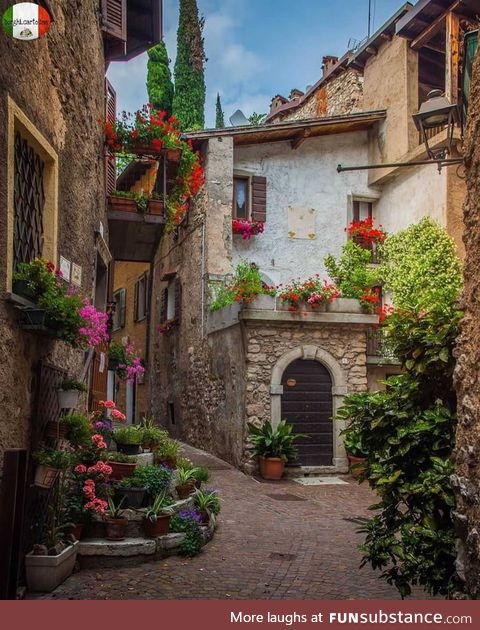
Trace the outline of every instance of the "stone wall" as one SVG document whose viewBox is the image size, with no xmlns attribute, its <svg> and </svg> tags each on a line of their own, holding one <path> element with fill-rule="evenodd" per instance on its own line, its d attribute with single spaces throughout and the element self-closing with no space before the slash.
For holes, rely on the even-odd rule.
<svg viewBox="0 0 480 630">
<path fill-rule="evenodd" d="M 469 121 L 467 126 L 465 147 L 467 182 L 467 196 L 464 208 L 464 241 L 466 252 L 464 275 L 465 286 L 462 306 L 465 312 L 457 348 L 456 386 L 458 398 L 459 425 L 457 430 L 454 485 L 457 493 L 458 531 L 461 541 L 458 567 L 460 574 L 466 578 L 467 591 L 473 599 L 480 599 L 480 390 L 480 380 L 478 374 L 480 355 L 480 257 L 480 57 L 479 52 L 475 63 L 469 102 Z"/>
<path fill-rule="evenodd" d="M 0 471 L 2 449 L 28 446 L 28 431 L 32 397 L 35 391 L 35 374 L 33 368 L 39 359 L 46 358 L 67 369 L 77 377 L 84 358 L 82 352 L 72 350 L 64 344 L 46 340 L 21 331 L 18 324 L 17 312 L 6 300 L 7 284 L 7 233 L 8 209 L 13 175 L 8 147 L 8 96 L 12 99 L 58 154 L 59 175 L 58 188 L 58 243 L 57 262 L 61 254 L 82 267 L 82 289 L 86 295 L 91 296 L 95 257 L 95 231 L 102 219 L 106 228 L 104 202 L 102 133 L 97 120 L 104 113 L 104 68 L 103 47 L 98 19 L 98 0 L 92 0 L 76 3 L 66 0 L 60 0 L 55 3 L 55 21 L 47 35 L 39 40 L 27 42 L 12 39 L 2 34 L 0 41 L 0 154 L 0 250 L 2 254 L 0 269 L 0 404 L 2 411 L 0 425 Z"/>
<path fill-rule="evenodd" d="M 346 70 L 339 75 L 328 80 L 322 84 L 307 97 L 302 102 L 299 107 L 281 113 L 270 122 L 283 122 L 291 120 L 302 120 L 319 117 L 336 116 L 345 115 L 362 111 L 363 107 L 363 76 L 355 70 Z"/>
</svg>

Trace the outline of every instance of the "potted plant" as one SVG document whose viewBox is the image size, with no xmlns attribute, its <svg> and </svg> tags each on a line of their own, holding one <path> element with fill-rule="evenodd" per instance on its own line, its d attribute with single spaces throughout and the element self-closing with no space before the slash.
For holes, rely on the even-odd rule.
<svg viewBox="0 0 480 630">
<path fill-rule="evenodd" d="M 211 476 L 210 472 L 207 467 L 203 466 L 200 466 L 192 468 L 193 472 L 193 477 L 195 481 L 195 487 L 200 488 L 202 483 L 206 483 L 210 480 Z"/>
<path fill-rule="evenodd" d="M 360 477 L 366 469 L 367 455 L 362 443 L 361 434 L 352 427 L 348 427 L 343 433 L 344 437 L 344 445 L 349 463 L 350 474 L 355 478 Z"/>
<path fill-rule="evenodd" d="M 168 468 L 162 466 L 150 465 L 136 467 L 135 476 L 145 489 L 151 502 L 159 494 L 169 491 L 172 478 L 172 471 Z"/>
<path fill-rule="evenodd" d="M 307 436 L 300 434 L 294 434 L 292 425 L 282 420 L 274 430 L 270 421 L 266 421 L 260 428 L 252 423 L 248 423 L 249 437 L 251 444 L 251 450 L 258 458 L 261 476 L 265 479 L 272 480 L 280 480 L 283 475 L 286 462 L 294 458 L 296 454 L 296 449 L 294 443 L 298 438 Z"/>
<path fill-rule="evenodd" d="M 34 481 L 35 486 L 47 489 L 53 487 L 57 478 L 61 471 L 66 469 L 72 462 L 72 455 L 68 452 L 46 447 L 42 447 L 34 454 L 34 458 L 37 462 Z"/>
<path fill-rule="evenodd" d="M 120 480 L 124 478 L 133 476 L 137 463 L 136 457 L 132 456 L 129 456 L 119 452 L 109 452 L 107 455 L 107 464 L 112 467 L 111 479 L 116 480 Z"/>
<path fill-rule="evenodd" d="M 104 518 L 106 534 L 107 540 L 123 540 L 126 535 L 126 531 L 128 524 L 128 519 L 122 517 L 123 511 L 121 508 L 123 502 L 123 498 L 117 505 L 111 496 L 107 497 L 108 506 Z"/>
<path fill-rule="evenodd" d="M 147 209 L 148 213 L 156 215 L 164 215 L 165 206 L 164 201 L 162 197 L 156 193 L 152 193 L 151 197 L 148 200 L 147 205 Z"/>
<path fill-rule="evenodd" d="M 188 498 L 195 488 L 195 481 L 193 471 L 193 469 L 183 469 L 179 468 L 178 471 L 178 483 L 175 488 L 177 492 L 180 499 L 184 499 Z"/>
<path fill-rule="evenodd" d="M 119 342 L 113 341 L 109 344 L 108 359 L 108 370 L 116 371 L 120 365 L 126 365 L 127 360 L 125 346 Z"/>
<path fill-rule="evenodd" d="M 131 425 L 123 427 L 114 430 L 113 437 L 119 451 L 127 455 L 135 455 L 139 453 L 142 440 L 142 429 L 136 426 Z"/>
<path fill-rule="evenodd" d="M 219 498 L 214 490 L 198 490 L 195 495 L 193 500 L 195 508 L 197 508 L 202 515 L 202 520 L 203 524 L 208 524 L 210 520 L 211 515 L 217 515 L 220 511 L 221 507 Z"/>
<path fill-rule="evenodd" d="M 145 417 L 140 425 L 142 432 L 142 446 L 143 450 L 153 451 L 163 443 L 169 439 L 167 431 L 156 425 L 153 418 Z"/>
<path fill-rule="evenodd" d="M 91 422 L 87 416 L 80 413 L 73 412 L 60 417 L 60 426 L 68 439 L 71 447 L 75 449 L 88 448 L 91 446 L 91 439 L 93 434 L 99 432 L 93 430 Z"/>
<path fill-rule="evenodd" d="M 156 496 L 151 506 L 147 508 L 144 516 L 143 523 L 145 535 L 150 538 L 154 538 L 168 534 L 172 512 L 172 508 L 170 506 L 172 502 L 170 498 L 165 493 L 161 493 Z"/>
<path fill-rule="evenodd" d="M 115 489 L 115 495 L 120 499 L 122 499 L 126 508 L 136 509 L 141 507 L 143 503 L 146 491 L 146 489 L 141 480 L 134 476 L 123 478 Z"/>
<path fill-rule="evenodd" d="M 66 530 L 69 535 L 74 536 L 76 540 L 81 540 L 84 527 L 91 519 L 91 511 L 84 508 L 85 500 L 83 496 L 72 492 L 72 493 L 67 496 L 65 500 L 65 518 L 72 525 Z"/>
<path fill-rule="evenodd" d="M 180 451 L 180 446 L 175 440 L 168 439 L 160 445 L 160 447 L 155 450 L 154 455 L 154 460 L 156 464 L 163 465 L 167 466 L 171 468 L 175 468 L 177 464 L 177 458 Z"/>
<path fill-rule="evenodd" d="M 60 409 L 74 409 L 77 405 L 80 394 L 86 392 L 87 388 L 85 384 L 74 379 L 64 379 L 57 391 L 58 400 Z"/>
<path fill-rule="evenodd" d="M 108 198 L 108 203 L 109 207 L 112 211 L 133 212 L 137 212 L 138 208 L 136 199 L 136 195 L 134 192 L 126 191 L 113 191 Z"/>
</svg>

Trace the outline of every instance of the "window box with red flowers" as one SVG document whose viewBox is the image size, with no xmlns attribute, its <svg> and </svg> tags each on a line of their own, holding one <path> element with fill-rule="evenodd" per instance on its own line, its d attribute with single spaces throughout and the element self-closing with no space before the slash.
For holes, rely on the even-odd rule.
<svg viewBox="0 0 480 630">
<path fill-rule="evenodd" d="M 260 234 L 264 232 L 264 223 L 253 219 L 232 219 L 232 230 L 233 234 L 237 234 L 242 235 L 243 240 L 249 240 L 252 236 Z"/>
<path fill-rule="evenodd" d="M 353 221 L 345 228 L 350 239 L 360 246 L 372 252 L 372 263 L 378 263 L 380 258 L 380 251 L 379 246 L 384 242 L 387 235 L 381 225 L 374 227 L 374 217 L 369 217 L 363 220 Z"/>
<path fill-rule="evenodd" d="M 327 303 L 332 301 L 340 295 L 336 287 L 324 280 L 322 281 L 318 275 L 303 281 L 295 280 L 285 287 L 280 288 L 278 308 L 281 310 L 287 310 L 295 312 L 302 311 L 325 311 Z"/>
<path fill-rule="evenodd" d="M 204 174 L 200 159 L 199 153 L 194 151 L 192 142 L 182 140 L 178 122 L 173 116 L 167 117 L 166 112 L 154 110 L 150 105 L 133 115 L 125 113 L 117 120 L 109 119 L 104 123 L 106 145 L 110 151 L 126 154 L 149 155 L 153 157 L 162 155 L 165 159 L 177 164 L 177 171 L 174 183 L 165 199 L 166 217 L 166 231 L 170 231 L 181 224 L 188 210 L 190 199 L 196 196 L 203 186 L 204 182 Z"/>
</svg>

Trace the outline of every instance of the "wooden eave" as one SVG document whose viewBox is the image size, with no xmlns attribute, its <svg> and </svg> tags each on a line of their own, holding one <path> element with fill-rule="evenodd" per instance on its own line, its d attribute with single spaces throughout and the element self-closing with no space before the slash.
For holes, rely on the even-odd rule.
<svg viewBox="0 0 480 630">
<path fill-rule="evenodd" d="M 266 125 L 246 126 L 206 130 L 185 134 L 194 142 L 199 142 L 217 137 L 233 137 L 234 145 L 239 146 L 290 141 L 293 148 L 300 138 L 311 138 L 353 132 L 367 129 L 386 118 L 386 109 L 334 117 L 326 117 L 311 119 L 307 119 L 303 121 L 291 121 Z"/>
<path fill-rule="evenodd" d="M 162 16 L 163 0 L 127 0 L 127 39 L 125 44 L 110 44 L 107 48 L 107 53 L 108 61 L 127 61 L 146 51 L 150 48 L 161 42 L 163 37 L 163 20 Z"/>
<path fill-rule="evenodd" d="M 108 210 L 109 242 L 111 252 L 115 261 L 144 262 L 152 262 L 165 225 L 165 217 L 151 214 Z"/>
<path fill-rule="evenodd" d="M 419 2 L 405 15 L 399 20 L 396 26 L 396 34 L 412 41 L 417 39 L 437 20 L 443 15 L 449 12 L 452 12 L 459 16 L 473 21 L 480 12 L 478 0 L 419 0 Z"/>
</svg>

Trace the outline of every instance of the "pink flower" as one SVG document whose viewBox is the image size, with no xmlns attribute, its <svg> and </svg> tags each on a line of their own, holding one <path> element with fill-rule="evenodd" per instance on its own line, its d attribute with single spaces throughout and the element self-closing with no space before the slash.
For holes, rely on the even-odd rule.
<svg viewBox="0 0 480 630">
<path fill-rule="evenodd" d="M 84 306 L 78 310 L 83 322 L 83 326 L 78 330 L 82 341 L 88 346 L 95 347 L 103 343 L 107 343 L 109 340 L 108 327 L 108 316 L 105 312 L 97 311 L 93 305 L 89 303 L 88 299 L 83 300 Z"/>
<path fill-rule="evenodd" d="M 101 499 L 97 498 L 93 498 L 92 500 L 86 503 L 84 507 L 87 509 L 90 509 L 102 515 L 105 513 L 107 506 L 107 502 Z"/>
<path fill-rule="evenodd" d="M 114 409 L 116 405 L 115 406 L 115 402 L 111 401 L 100 401 L 99 404 L 104 407 L 107 408 Z"/>
<path fill-rule="evenodd" d="M 79 464 L 74 468 L 74 472 L 79 473 L 85 473 L 87 470 L 86 466 L 82 465 L 84 464 Z"/>
<path fill-rule="evenodd" d="M 113 409 L 111 413 L 111 418 L 115 420 L 120 422 L 124 422 L 126 420 L 126 416 L 121 412 L 117 409 Z"/>
<path fill-rule="evenodd" d="M 91 437 L 92 441 L 98 449 L 104 449 L 107 447 L 106 443 L 103 438 L 101 434 L 96 434 Z"/>
</svg>

